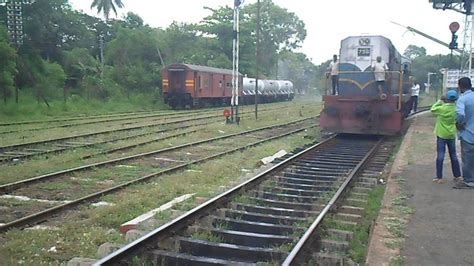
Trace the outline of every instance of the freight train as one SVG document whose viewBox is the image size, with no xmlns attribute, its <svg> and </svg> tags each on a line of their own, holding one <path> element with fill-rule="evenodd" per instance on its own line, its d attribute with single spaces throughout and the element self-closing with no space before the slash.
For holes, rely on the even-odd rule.
<svg viewBox="0 0 474 266">
<path fill-rule="evenodd" d="M 395 135 L 401 131 L 403 121 L 410 111 L 410 61 L 400 55 L 389 39 L 382 36 L 351 36 L 341 41 L 338 71 L 339 69 L 338 95 L 323 95 L 324 106 L 320 118 L 320 125 L 324 131 L 341 133 L 387 135 Z M 379 55 L 389 68 L 385 72 L 385 80 L 382 93 L 378 90 L 372 66 Z"/>
<path fill-rule="evenodd" d="M 232 93 L 232 70 L 187 64 L 170 64 L 162 71 L 163 83 L 162 91 L 164 102 L 174 108 L 194 107 L 230 105 Z M 293 82 L 286 80 L 258 80 L 258 88 L 259 102 L 267 102 L 292 100 L 294 96 Z M 239 73 L 239 92 L 240 102 L 244 104 L 253 103 L 255 98 L 255 86 L 256 80 L 252 78 L 248 78 Z"/>
</svg>

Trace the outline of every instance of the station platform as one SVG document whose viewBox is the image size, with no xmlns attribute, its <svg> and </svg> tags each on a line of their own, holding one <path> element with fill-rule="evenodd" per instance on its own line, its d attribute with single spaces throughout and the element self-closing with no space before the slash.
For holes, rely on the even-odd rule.
<svg viewBox="0 0 474 266">
<path fill-rule="evenodd" d="M 393 164 L 387 181 L 387 185 L 380 213 L 373 230 L 366 263 L 368 265 L 474 265 L 474 189 L 453 189 L 453 177 L 449 157 L 446 153 L 443 171 L 444 184 L 438 184 L 432 181 L 436 176 L 435 162 L 436 158 L 436 137 L 433 132 L 435 117 L 428 112 L 413 118 Z M 459 143 L 457 140 L 457 147 L 458 159 L 461 160 Z"/>
</svg>

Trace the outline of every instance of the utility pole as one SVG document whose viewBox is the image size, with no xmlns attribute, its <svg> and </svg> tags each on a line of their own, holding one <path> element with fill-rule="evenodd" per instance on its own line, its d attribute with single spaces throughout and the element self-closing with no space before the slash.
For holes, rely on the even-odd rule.
<svg viewBox="0 0 474 266">
<path fill-rule="evenodd" d="M 257 3 L 257 17 L 256 36 L 256 69 L 255 96 L 255 118 L 257 121 L 258 117 L 258 91 L 259 71 L 259 60 L 260 54 L 259 56 L 260 34 L 260 0 L 258 0 Z"/>
<path fill-rule="evenodd" d="M 239 77 L 240 79 L 239 72 L 239 14 L 240 6 L 243 0 L 234 0 L 233 26 L 233 63 L 232 86 L 231 109 L 231 119 L 233 123 L 234 119 L 238 125 L 240 121 L 238 105 L 239 105 Z"/>
<path fill-rule="evenodd" d="M 101 81 L 103 81 L 104 73 L 104 34 L 102 33 L 99 38 L 100 57 L 101 65 L 101 71 L 100 75 Z"/>
<path fill-rule="evenodd" d="M 0 0 L 0 4 L 6 3 L 7 15 L 7 28 L 10 41 L 11 45 L 16 47 L 17 54 L 20 47 L 23 43 L 23 5 L 28 4 L 32 4 L 37 0 Z M 17 86 L 15 86 L 15 101 L 18 105 L 19 99 L 19 91 Z M 6 87 L 4 93 L 6 102 Z"/>
</svg>

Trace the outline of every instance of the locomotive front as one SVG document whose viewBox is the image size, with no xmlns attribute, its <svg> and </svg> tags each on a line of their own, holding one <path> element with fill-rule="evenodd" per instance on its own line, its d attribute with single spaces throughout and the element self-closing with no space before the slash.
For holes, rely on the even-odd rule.
<svg viewBox="0 0 474 266">
<path fill-rule="evenodd" d="M 338 69 L 339 70 L 338 95 L 323 95 L 324 106 L 320 120 L 320 124 L 324 131 L 343 133 L 386 135 L 396 135 L 401 130 L 403 118 L 407 115 L 406 103 L 410 100 L 407 85 L 408 74 L 402 71 L 402 58 L 388 38 L 380 36 L 352 36 L 341 41 L 340 58 Z M 377 61 L 377 57 L 381 58 L 381 64 L 386 63 L 385 81 L 376 81 L 373 65 Z M 379 85 L 382 85 L 381 91 Z"/>
</svg>

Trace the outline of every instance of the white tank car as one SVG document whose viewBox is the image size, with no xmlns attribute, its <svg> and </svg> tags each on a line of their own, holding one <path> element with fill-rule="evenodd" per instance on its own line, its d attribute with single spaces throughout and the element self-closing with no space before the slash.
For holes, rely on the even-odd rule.
<svg viewBox="0 0 474 266">
<path fill-rule="evenodd" d="M 293 88 L 293 82 L 286 80 L 260 80 L 259 78 L 258 85 L 258 91 L 259 95 L 291 95 L 294 93 Z M 243 77 L 243 95 L 255 95 L 255 82 L 256 82 L 255 78 L 249 78 Z"/>
</svg>

